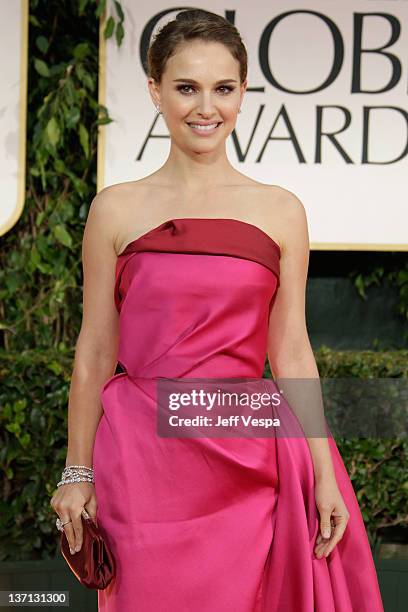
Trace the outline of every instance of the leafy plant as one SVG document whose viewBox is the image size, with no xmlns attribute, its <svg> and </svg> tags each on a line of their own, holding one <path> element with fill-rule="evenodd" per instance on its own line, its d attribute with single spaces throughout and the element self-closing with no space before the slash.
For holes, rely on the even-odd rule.
<svg viewBox="0 0 408 612">
<path fill-rule="evenodd" d="M 399 301 L 397 305 L 398 312 L 405 324 L 402 329 L 404 339 L 408 340 L 408 332 L 406 324 L 408 320 L 408 262 L 405 258 L 396 257 L 396 263 L 391 263 L 386 269 L 385 265 L 375 265 L 365 272 L 360 270 L 352 272 L 350 276 L 359 295 L 364 300 L 368 300 L 368 289 L 373 286 L 383 286 L 388 285 L 393 286 L 398 290 Z"/>
<path fill-rule="evenodd" d="M 29 20 L 30 27 L 29 46 L 26 197 L 24 211 L 15 228 L 3 238 L 4 245 L 1 253 L 0 284 L 0 324 L 4 349 L 20 350 L 30 347 L 57 347 L 65 349 L 75 343 L 82 316 L 82 280 L 81 251 L 82 235 L 90 204 L 96 192 L 96 160 L 98 127 L 112 121 L 106 107 L 98 103 L 98 65 L 99 19 L 106 7 L 106 1 L 78 0 L 70 2 L 31 0 Z M 107 19 L 103 35 L 107 38 L 115 34 L 118 45 L 122 43 L 124 14 L 120 2 L 113 2 L 118 22 L 112 14 Z"/>
</svg>

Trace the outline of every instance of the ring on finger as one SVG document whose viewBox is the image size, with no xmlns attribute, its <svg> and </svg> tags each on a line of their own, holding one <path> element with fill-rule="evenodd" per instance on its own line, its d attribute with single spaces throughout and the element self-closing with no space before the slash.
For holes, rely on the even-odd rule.
<svg viewBox="0 0 408 612">
<path fill-rule="evenodd" d="M 62 522 L 60 518 L 58 517 L 56 520 L 56 526 L 59 531 L 63 531 L 64 530 L 64 526 L 69 523 L 72 522 L 72 519 L 67 520 L 69 521 Z"/>
</svg>

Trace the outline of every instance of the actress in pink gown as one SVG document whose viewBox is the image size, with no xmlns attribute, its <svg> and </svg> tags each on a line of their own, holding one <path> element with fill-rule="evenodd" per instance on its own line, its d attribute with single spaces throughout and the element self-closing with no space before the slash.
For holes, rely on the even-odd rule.
<svg viewBox="0 0 408 612">
<path fill-rule="evenodd" d="M 99 612 L 383 612 L 375 568 L 360 509 L 348 474 L 332 436 L 328 439 L 337 482 L 350 516 L 344 535 L 328 557 L 316 558 L 314 551 L 319 525 L 312 458 L 306 438 L 163 438 L 157 434 L 157 378 L 261 378 L 264 370 L 270 309 L 279 286 L 280 249 L 270 236 L 254 225 L 231 218 L 183 218 L 166 221 L 130 243 L 117 259 L 114 299 L 119 313 L 120 337 L 118 360 L 124 371 L 111 377 L 100 392 L 104 412 L 97 429 L 93 454 L 98 524 L 109 542 L 117 563 L 117 578 L 104 590 L 98 591 Z"/>
</svg>

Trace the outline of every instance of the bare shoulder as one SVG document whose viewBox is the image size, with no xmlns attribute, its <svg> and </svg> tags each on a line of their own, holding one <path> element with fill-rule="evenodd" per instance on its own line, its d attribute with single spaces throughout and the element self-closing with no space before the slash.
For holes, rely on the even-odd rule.
<svg viewBox="0 0 408 612">
<path fill-rule="evenodd" d="M 125 206 L 128 202 L 134 200 L 141 191 L 147 187 L 142 179 L 140 180 L 123 182 L 107 186 L 98 192 L 93 201 L 93 203 L 99 208 L 110 210 L 114 209 L 118 210 L 121 206 Z"/>
<path fill-rule="evenodd" d="M 112 245 L 117 255 L 121 250 L 121 246 L 127 233 L 139 225 L 138 217 L 140 208 L 137 204 L 144 202 L 148 196 L 148 187 L 142 178 L 141 180 L 131 181 L 110 185 L 100 190 L 92 201 L 90 209 L 87 223 L 90 227 L 88 231 L 94 231 L 104 238 L 104 240 Z"/>
<path fill-rule="evenodd" d="M 91 245 L 95 242 L 113 248 L 114 246 L 117 229 L 118 217 L 120 217 L 120 211 L 122 207 L 122 203 L 126 197 L 127 186 L 123 183 L 105 187 L 96 194 L 91 203 L 84 233 L 84 244 L 90 243 Z"/>
<path fill-rule="evenodd" d="M 102 189 L 96 194 L 91 203 L 90 212 L 94 217 L 103 218 L 108 217 L 111 221 L 113 216 L 117 213 L 121 206 L 121 203 L 125 200 L 128 189 L 125 183 L 120 183 L 118 184 L 111 185 Z"/>
<path fill-rule="evenodd" d="M 297 195 L 288 189 L 275 185 L 268 185 L 268 189 L 270 196 L 270 203 L 279 207 L 280 212 L 287 220 L 292 221 L 296 219 L 300 220 L 306 216 L 305 208 L 303 203 Z"/>
<path fill-rule="evenodd" d="M 292 217 L 297 215 L 301 216 L 305 214 L 304 205 L 295 193 L 281 186 L 274 184 L 268 184 L 262 183 L 245 176 L 247 186 L 252 188 L 257 201 L 261 203 L 264 212 L 268 213 L 275 212 L 285 216 Z"/>
<path fill-rule="evenodd" d="M 269 230 L 270 235 L 278 239 L 282 252 L 292 243 L 308 241 L 307 219 L 305 207 L 300 198 L 293 192 L 278 185 L 263 185 L 262 191 L 263 195 L 261 199 L 262 203 L 262 208 L 266 226 Z"/>
</svg>

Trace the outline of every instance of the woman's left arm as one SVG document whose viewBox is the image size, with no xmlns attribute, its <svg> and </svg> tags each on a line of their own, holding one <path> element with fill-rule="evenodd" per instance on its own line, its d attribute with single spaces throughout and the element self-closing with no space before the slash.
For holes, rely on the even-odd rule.
<svg viewBox="0 0 408 612">
<path fill-rule="evenodd" d="M 301 422 L 311 424 L 317 431 L 321 431 L 325 421 L 318 369 L 308 335 L 306 323 L 305 304 L 306 286 L 309 261 L 309 238 L 306 213 L 303 204 L 293 193 L 288 192 L 287 198 L 283 205 L 283 213 L 280 270 L 280 285 L 270 312 L 268 336 L 268 358 L 272 373 L 279 389 L 283 388 L 284 395 L 295 397 L 295 402 L 288 401 Z M 320 533 L 317 539 L 316 556 L 328 555 L 343 535 L 348 520 L 349 514 L 337 485 L 327 436 L 324 434 L 320 437 L 306 437 L 312 457 L 316 487 L 316 501 L 320 516 Z M 330 536 L 332 524 L 335 528 Z M 287 387 L 289 393 L 284 392 Z"/>
</svg>

